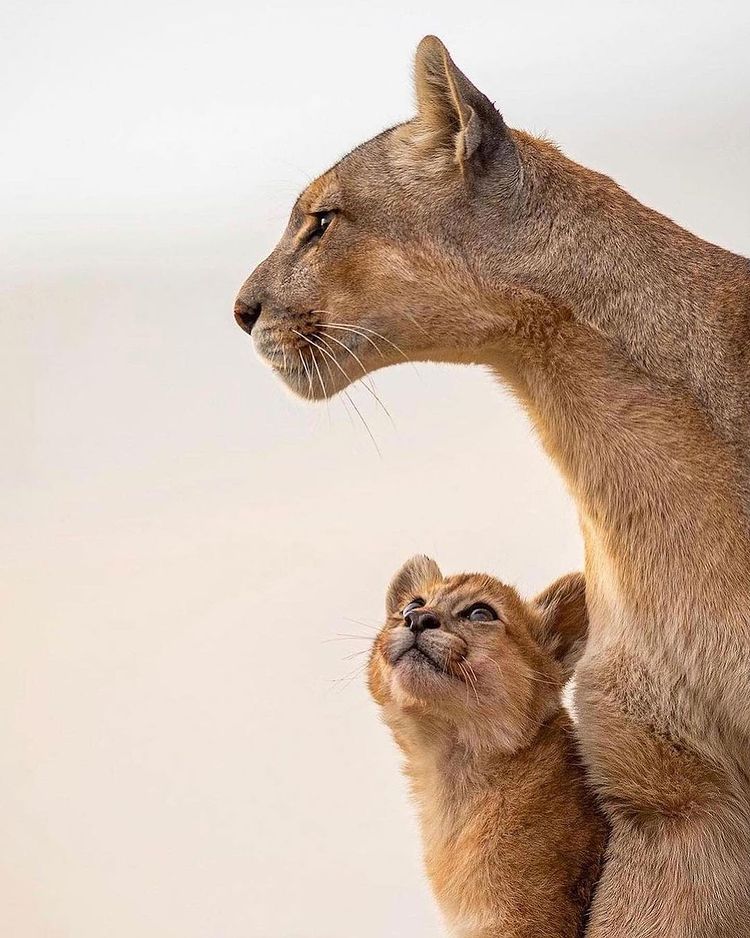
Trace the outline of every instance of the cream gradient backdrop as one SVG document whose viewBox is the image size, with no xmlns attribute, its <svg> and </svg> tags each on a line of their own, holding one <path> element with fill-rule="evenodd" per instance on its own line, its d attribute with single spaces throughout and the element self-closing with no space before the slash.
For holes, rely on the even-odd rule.
<svg viewBox="0 0 750 938">
<path fill-rule="evenodd" d="M 256 358 L 230 314 L 236 288 L 276 241 L 297 191 L 352 145 L 411 113 L 410 59 L 420 35 L 435 31 L 513 124 L 551 135 L 574 158 L 615 175 L 632 192 L 712 240 L 750 254 L 749 24 L 747 3 L 406 3 L 292 2 L 42 2 L 6 4 L 2 31 L 2 409 L 2 653 L 0 657 L 0 934 L 13 938 L 428 938 L 440 930 L 421 874 L 415 828 L 392 747 L 355 673 L 365 641 L 328 641 L 341 633 L 366 635 L 379 620 L 387 578 L 411 551 L 429 551 L 449 570 L 487 567 L 528 590 L 581 563 L 581 550 L 572 506 L 515 405 L 478 371 L 403 367 L 375 377 L 395 422 L 395 430 L 361 389 L 355 393 L 383 455 L 337 401 L 311 408 L 292 401 Z"/>
</svg>

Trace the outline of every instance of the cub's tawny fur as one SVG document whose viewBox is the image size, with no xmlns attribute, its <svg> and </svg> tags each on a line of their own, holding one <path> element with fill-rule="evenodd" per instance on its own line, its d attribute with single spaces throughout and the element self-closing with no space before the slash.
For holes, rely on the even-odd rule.
<svg viewBox="0 0 750 938">
<path fill-rule="evenodd" d="M 750 932 L 750 261 L 699 239 L 633 199 L 609 179 L 567 160 L 553 145 L 508 127 L 490 101 L 458 70 L 439 41 L 428 36 L 418 48 L 416 63 L 418 116 L 362 145 L 314 182 L 298 199 L 281 242 L 245 283 L 234 311 L 261 353 L 288 385 L 307 398 L 330 396 L 363 373 L 406 358 L 480 364 L 492 370 L 521 400 L 577 503 L 585 546 L 590 638 L 577 672 L 576 704 L 583 757 L 612 825 L 607 859 L 591 912 L 587 938 L 748 938 Z"/>
<path fill-rule="evenodd" d="M 578 573 L 560 579 L 533 602 L 525 604 L 514 590 L 491 577 L 477 574 L 443 577 L 435 562 L 418 555 L 400 569 L 387 594 L 387 622 L 375 640 L 369 663 L 369 688 L 405 757 L 405 769 L 420 818 L 425 864 L 433 890 L 452 934 L 466 938 L 578 938 L 582 936 L 591 897 L 600 870 L 608 826 L 586 784 L 570 718 L 561 703 L 562 688 L 585 641 L 587 630 L 584 579 Z"/>
</svg>

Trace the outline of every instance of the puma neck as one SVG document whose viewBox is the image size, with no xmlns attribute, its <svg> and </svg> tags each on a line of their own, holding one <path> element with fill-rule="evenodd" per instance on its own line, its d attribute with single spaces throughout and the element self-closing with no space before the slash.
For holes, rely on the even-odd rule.
<svg viewBox="0 0 750 938">
<path fill-rule="evenodd" d="M 531 252 L 525 242 L 514 261 L 520 283 L 569 309 L 577 320 L 587 324 L 618 342 L 630 360 L 659 381 L 691 392 L 725 440 L 739 444 L 750 444 L 750 261 L 701 239 L 636 200 L 607 177 L 572 162 L 550 144 L 514 130 L 514 137 L 524 170 L 523 217 L 540 219 L 528 233 L 539 242 Z"/>
</svg>

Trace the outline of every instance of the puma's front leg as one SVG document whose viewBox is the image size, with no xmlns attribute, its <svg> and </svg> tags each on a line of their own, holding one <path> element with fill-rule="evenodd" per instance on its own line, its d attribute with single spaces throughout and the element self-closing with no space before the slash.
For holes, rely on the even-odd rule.
<svg viewBox="0 0 750 938">
<path fill-rule="evenodd" d="M 612 826 L 606 864 L 592 906 L 586 938 L 749 938 L 750 929 L 750 795 L 740 773 L 663 738 L 596 686 L 602 682 L 594 662 L 581 673 L 575 701 L 581 720 L 581 742 L 588 766 Z M 643 687 L 620 687 L 618 697 L 637 701 L 643 699 Z"/>
<path fill-rule="evenodd" d="M 594 899 L 586 938 L 746 938 L 750 933 L 750 900 L 747 894 L 750 875 L 750 862 L 739 855 L 731 856 L 725 840 L 726 827 L 717 825 L 713 831 L 688 824 L 671 836 L 661 827 L 648 832 L 637 825 L 614 822 L 607 863 Z M 733 832 L 735 849 L 739 846 L 736 828 Z"/>
<path fill-rule="evenodd" d="M 517 384 L 547 448 L 564 473 L 578 504 L 586 547 L 587 604 L 590 618 L 589 644 L 577 674 L 576 706 L 583 757 L 614 831 L 596 896 L 586 938 L 750 938 L 750 726 L 746 707 L 750 653 L 750 550 L 741 503 L 742 481 L 728 450 L 712 431 L 696 403 L 687 395 L 643 376 L 608 339 L 575 323 L 563 323 L 549 338 L 546 354 L 539 343 L 519 356 Z"/>
</svg>

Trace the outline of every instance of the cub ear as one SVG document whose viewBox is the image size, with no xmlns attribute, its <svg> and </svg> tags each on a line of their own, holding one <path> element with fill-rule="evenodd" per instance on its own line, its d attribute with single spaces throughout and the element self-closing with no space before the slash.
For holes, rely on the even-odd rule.
<svg viewBox="0 0 750 938">
<path fill-rule="evenodd" d="M 581 573 L 572 573 L 559 578 L 535 598 L 533 605 L 539 617 L 535 631 L 535 637 L 541 646 L 562 665 L 566 679 L 570 677 L 583 651 L 588 635 L 588 614 L 586 602 L 585 576 Z"/>
<path fill-rule="evenodd" d="M 488 98 L 480 92 L 456 66 L 442 42 L 434 36 L 426 36 L 420 42 L 415 55 L 415 80 L 419 119 L 425 134 L 423 143 L 440 150 L 453 150 L 453 161 L 463 168 L 470 162 L 489 157 L 503 142 L 507 145 L 510 141 L 503 119 Z"/>
<path fill-rule="evenodd" d="M 392 580 L 388 589 L 386 601 L 386 612 L 389 617 L 401 609 L 411 600 L 418 597 L 423 590 L 430 584 L 443 579 L 440 569 L 435 561 L 424 555 L 416 555 L 411 558 L 401 567 Z"/>
</svg>

